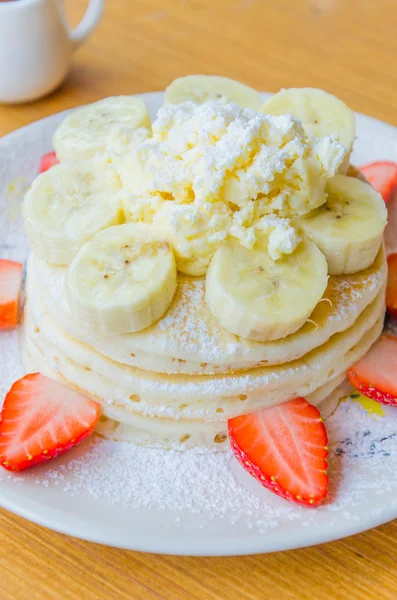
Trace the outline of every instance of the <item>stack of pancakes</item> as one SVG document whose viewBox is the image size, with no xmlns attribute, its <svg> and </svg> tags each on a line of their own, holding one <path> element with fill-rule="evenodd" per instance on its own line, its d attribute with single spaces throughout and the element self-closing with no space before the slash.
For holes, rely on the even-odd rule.
<svg viewBox="0 0 397 600">
<path fill-rule="evenodd" d="M 210 449 L 227 448 L 227 420 L 231 417 L 283 402 L 302 395 L 319 408 L 337 396 L 335 391 L 345 379 L 345 371 L 367 351 L 382 331 L 385 308 L 385 290 L 387 269 L 383 246 L 373 265 L 367 269 L 351 275 L 331 276 L 324 296 L 302 328 L 283 339 L 263 343 L 241 338 L 226 331 L 209 311 L 204 299 L 205 279 L 178 274 L 178 285 L 171 307 L 163 318 L 150 327 L 140 332 L 108 336 L 85 331 L 75 318 L 66 300 L 65 282 L 66 268 L 48 265 L 32 254 L 29 261 L 22 340 L 23 356 L 26 368 L 31 371 L 39 371 L 85 393 L 99 402 L 104 410 L 98 428 L 98 433 L 119 440 L 130 440 L 137 444 L 185 449 L 195 447 Z"/>
</svg>

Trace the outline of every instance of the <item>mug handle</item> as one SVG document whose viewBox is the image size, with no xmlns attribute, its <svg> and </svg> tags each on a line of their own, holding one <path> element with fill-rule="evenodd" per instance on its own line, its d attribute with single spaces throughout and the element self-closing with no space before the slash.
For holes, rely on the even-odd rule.
<svg viewBox="0 0 397 600">
<path fill-rule="evenodd" d="M 71 32 L 71 40 L 73 45 L 73 49 L 76 49 L 83 43 L 96 27 L 103 13 L 104 7 L 104 0 L 90 0 L 87 10 L 78 26 Z"/>
</svg>

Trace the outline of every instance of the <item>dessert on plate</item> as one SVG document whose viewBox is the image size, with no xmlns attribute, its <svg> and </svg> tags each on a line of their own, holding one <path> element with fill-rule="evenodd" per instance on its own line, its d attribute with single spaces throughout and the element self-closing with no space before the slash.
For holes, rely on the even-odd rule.
<svg viewBox="0 0 397 600">
<path fill-rule="evenodd" d="M 377 385 L 377 373 L 360 362 L 380 336 L 384 323 L 387 266 L 383 235 L 388 215 L 384 199 L 349 162 L 356 133 L 353 113 L 342 101 L 324 91 L 310 88 L 282 90 L 264 103 L 258 91 L 222 77 L 191 76 L 175 80 L 165 91 L 165 103 L 152 123 L 140 97 L 110 97 L 70 113 L 54 133 L 55 154 L 44 158 L 43 169 L 27 193 L 23 203 L 24 224 L 32 251 L 28 263 L 21 345 L 26 370 L 60 382 L 90 400 L 86 408 L 87 428 L 109 438 L 168 449 L 225 450 L 231 445 L 240 462 L 267 487 L 292 501 L 316 505 L 326 496 L 326 432 L 320 414 L 325 418 L 336 407 L 346 375 L 364 392 L 383 401 L 390 390 Z M 311 469 L 302 494 L 305 473 L 287 477 L 269 448 L 270 441 L 281 444 L 284 463 L 295 442 L 294 469 Z M 381 340 L 386 352 L 396 347 L 388 337 Z M 0 457 L 5 457 L 0 430 Z M 65 436 L 61 451 L 69 446 Z"/>
</svg>

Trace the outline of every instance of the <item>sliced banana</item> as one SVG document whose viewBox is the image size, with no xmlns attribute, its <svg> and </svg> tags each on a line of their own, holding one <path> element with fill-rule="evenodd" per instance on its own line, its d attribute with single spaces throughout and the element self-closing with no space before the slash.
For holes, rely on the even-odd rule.
<svg viewBox="0 0 397 600">
<path fill-rule="evenodd" d="M 224 103 L 233 103 L 237 104 L 243 108 L 249 108 L 259 112 L 262 102 L 261 95 L 254 89 L 244 84 L 225 77 L 204 75 L 188 75 L 188 76 L 177 78 L 166 88 L 165 95 L 165 104 L 178 104 L 187 101 L 191 101 L 200 104 L 210 100 L 218 100 Z"/>
<path fill-rule="evenodd" d="M 287 255 L 275 262 L 266 251 L 267 239 L 256 244 L 254 251 L 235 245 L 227 245 L 217 250 L 210 264 L 206 278 L 206 301 L 212 313 L 228 331 L 244 338 L 254 339 L 262 342 L 282 338 L 297 331 L 305 322 L 321 298 L 327 286 L 327 264 L 324 256 L 313 242 L 305 240 L 300 243 L 294 253 Z"/>
<path fill-rule="evenodd" d="M 102 153 L 109 149 L 121 152 L 145 134 L 139 128 L 150 129 L 150 118 L 146 106 L 142 99 L 132 96 L 117 96 L 107 98 L 73 111 L 61 124 L 56 130 L 53 137 L 53 145 L 59 161 L 90 159 L 98 153 Z"/>
<path fill-rule="evenodd" d="M 356 178 L 343 175 L 337 175 L 329 181 L 327 187 L 328 198 L 325 204 L 298 220 L 298 224 L 309 239 L 317 245 L 326 257 L 328 265 L 330 275 L 348 274 L 357 272 L 367 268 L 374 262 L 382 240 L 387 218 L 387 212 L 383 198 L 368 184 L 363 182 Z"/>
<path fill-rule="evenodd" d="M 346 172 L 346 176 L 353 177 L 362 181 L 365 183 L 369 183 L 368 181 L 358 168 L 351 164 L 350 163 Z"/>
<path fill-rule="evenodd" d="M 347 153 L 341 171 L 345 172 L 349 165 L 349 160 L 356 134 L 356 129 L 354 113 L 348 108 L 346 104 L 336 97 L 322 90 L 313 88 L 291 88 L 282 90 L 269 98 L 261 108 L 261 112 L 274 115 L 291 114 L 301 121 L 306 133 L 319 137 L 326 137 L 336 134 L 341 145 L 346 149 Z"/>
<path fill-rule="evenodd" d="M 36 178 L 24 199 L 22 209 L 26 232 L 33 251 L 44 261 L 53 264 L 68 265 L 82 246 L 94 235 L 103 229 L 121 223 L 122 211 L 119 204 L 117 188 L 103 176 L 102 172 L 90 164 L 79 164 L 74 162 L 56 165 Z"/>
<path fill-rule="evenodd" d="M 139 331 L 149 326 L 166 312 L 172 300 L 176 286 L 176 269 L 173 248 L 151 226 L 140 223 L 132 223 L 113 227 L 99 233 L 83 246 L 69 267 L 66 282 L 66 287 L 68 302 L 79 323 L 86 328 L 106 334 L 116 334 Z"/>
</svg>

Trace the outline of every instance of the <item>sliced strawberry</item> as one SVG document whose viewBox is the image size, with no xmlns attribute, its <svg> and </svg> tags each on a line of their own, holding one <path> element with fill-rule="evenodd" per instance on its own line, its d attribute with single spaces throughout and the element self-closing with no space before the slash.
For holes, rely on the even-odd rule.
<svg viewBox="0 0 397 600">
<path fill-rule="evenodd" d="M 53 166 L 59 163 L 58 159 L 57 158 L 55 152 L 50 152 L 41 156 L 39 164 L 39 173 L 43 173 L 49 169 Z"/>
<path fill-rule="evenodd" d="M 388 277 L 387 281 L 386 302 L 386 306 L 389 313 L 397 316 L 397 252 L 389 256 L 387 260 L 388 264 Z"/>
<path fill-rule="evenodd" d="M 388 254 L 393 253 L 397 253 L 397 189 L 392 195 L 387 203 L 387 223 L 384 234 L 385 241 L 386 247 Z"/>
<path fill-rule="evenodd" d="M 0 259 L 0 329 L 12 328 L 16 326 L 18 320 L 19 304 L 22 282 L 23 266 L 21 263 Z"/>
<path fill-rule="evenodd" d="M 0 464 L 5 468 L 12 471 L 20 471 L 47 461 L 67 451 L 85 439 L 93 430 L 100 414 L 99 405 L 81 394 L 39 373 L 27 375 L 13 384 L 5 398 L 0 417 Z"/>
<path fill-rule="evenodd" d="M 230 441 L 234 453 L 242 466 L 264 486 L 278 495 L 292 502 L 308 506 L 318 506 L 326 496 L 328 489 L 327 464 L 327 433 L 317 408 L 311 405 L 302 397 L 285 403 L 250 414 L 237 417 L 229 420 L 228 425 Z"/>
<path fill-rule="evenodd" d="M 386 203 L 397 186 L 397 164 L 389 161 L 382 161 L 368 164 L 360 167 L 359 169 L 368 181 L 374 188 L 377 192 L 378 191 L 382 196 Z"/>
<path fill-rule="evenodd" d="M 373 345 L 367 354 L 348 370 L 347 375 L 352 385 L 364 395 L 383 404 L 393 405 L 397 405 L 397 338 L 392 336 L 381 336 L 377 342 Z"/>
</svg>

